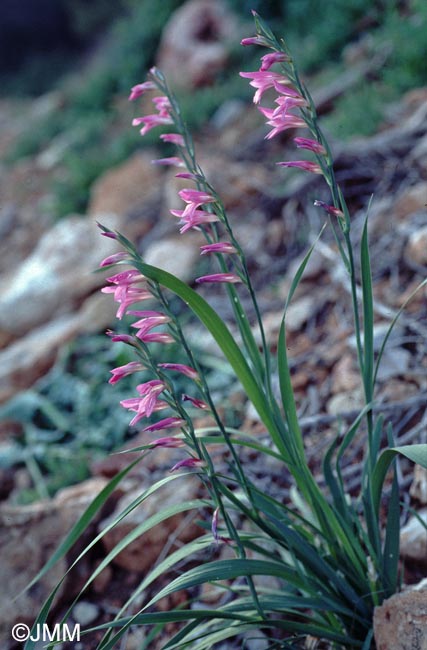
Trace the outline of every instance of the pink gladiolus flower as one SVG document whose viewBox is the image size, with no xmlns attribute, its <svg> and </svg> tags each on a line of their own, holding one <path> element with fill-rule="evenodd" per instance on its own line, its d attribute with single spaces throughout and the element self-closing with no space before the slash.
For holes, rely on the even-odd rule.
<svg viewBox="0 0 427 650">
<path fill-rule="evenodd" d="M 153 432 L 171 428 L 175 428 L 185 426 L 187 422 L 183 419 L 176 417 L 169 417 L 161 420 L 154 424 L 148 426 L 143 429 L 144 432 Z"/>
<path fill-rule="evenodd" d="M 135 118 L 132 122 L 132 126 L 138 126 L 143 122 L 144 126 L 140 131 L 141 136 L 143 136 L 152 129 L 158 126 L 172 124 L 173 122 L 171 118 L 166 116 L 162 116 L 155 114 L 151 114 L 144 117 Z"/>
<path fill-rule="evenodd" d="M 156 327 L 165 323 L 170 322 L 170 318 L 166 315 L 160 314 L 161 315 L 143 318 L 130 325 L 134 328 L 138 329 L 136 336 L 141 340 L 146 340 L 145 335 L 152 329 Z"/>
<path fill-rule="evenodd" d="M 121 319 L 129 306 L 137 302 L 152 298 L 151 292 L 144 288 L 133 286 L 134 284 L 145 280 L 145 278 L 140 272 L 135 269 L 131 269 L 117 274 L 107 278 L 107 281 L 116 286 L 107 286 L 100 289 L 104 293 L 113 293 L 115 301 L 121 304 L 116 314 L 117 318 Z"/>
<path fill-rule="evenodd" d="M 189 458 L 182 460 L 175 464 L 170 470 L 170 472 L 175 471 L 184 467 L 194 469 L 200 467 L 200 468 L 206 466 L 206 462 L 204 460 L 197 458 Z"/>
<path fill-rule="evenodd" d="M 115 287 L 108 286 L 101 289 L 101 292 L 106 293 L 114 293 L 114 300 L 120 304 L 116 314 L 117 319 L 121 319 L 126 312 L 129 306 L 142 301 L 153 298 L 151 292 L 145 289 L 134 287 L 129 284 L 126 284 Z"/>
<path fill-rule="evenodd" d="M 169 100 L 166 96 L 153 97 L 152 102 L 154 103 L 155 107 L 158 112 L 160 117 L 170 117 L 170 111 L 172 107 Z"/>
<path fill-rule="evenodd" d="M 184 147 L 185 145 L 184 137 L 182 135 L 175 133 L 168 133 L 166 134 L 162 134 L 161 133 L 160 138 L 162 141 L 174 144 L 178 146 Z"/>
<path fill-rule="evenodd" d="M 114 264 L 121 261 L 129 259 L 129 255 L 127 252 L 123 251 L 111 255 L 103 259 L 99 265 L 101 268 L 107 266 Z"/>
<path fill-rule="evenodd" d="M 122 285 L 126 285 L 135 283 L 146 280 L 145 276 L 142 275 L 138 270 L 134 269 L 130 269 L 119 273 L 114 275 L 107 278 L 107 281 L 113 284 Z"/>
<path fill-rule="evenodd" d="M 105 237 L 117 240 L 118 238 L 117 233 L 116 233 L 112 231 L 104 231 L 100 233 L 100 234 Z"/>
<path fill-rule="evenodd" d="M 117 334 L 110 330 L 107 330 L 106 334 L 111 338 L 112 342 L 123 342 L 129 344 L 134 345 L 135 343 L 134 337 L 131 336 L 126 334 Z"/>
<path fill-rule="evenodd" d="M 136 85 L 131 88 L 131 92 L 129 97 L 129 101 L 133 101 L 141 96 L 147 91 L 156 89 L 156 85 L 151 81 L 147 81 Z"/>
<path fill-rule="evenodd" d="M 140 333 L 140 329 L 136 334 L 137 338 L 146 343 L 156 343 L 167 344 L 174 343 L 175 340 L 170 334 L 161 332 L 157 333 L 157 332 Z"/>
<path fill-rule="evenodd" d="M 200 247 L 201 255 L 209 254 L 211 253 L 215 253 L 232 254 L 237 252 L 236 248 L 229 242 L 216 242 L 216 243 L 205 245 Z"/>
<path fill-rule="evenodd" d="M 184 225 L 180 229 L 181 234 L 192 228 L 197 228 L 199 225 L 204 224 L 218 222 L 219 218 L 216 214 L 207 212 L 202 210 L 196 209 L 186 214 L 186 210 L 170 210 L 171 214 L 175 216 L 180 217 L 180 223 Z"/>
<path fill-rule="evenodd" d="M 156 326 L 170 322 L 171 318 L 163 314 L 159 313 L 159 315 L 144 317 L 132 324 L 132 327 L 136 328 L 140 328 L 144 330 L 144 331 L 148 331 Z"/>
<path fill-rule="evenodd" d="M 306 149 L 320 155 L 326 155 L 326 151 L 324 147 L 317 141 L 309 138 L 298 137 L 294 138 L 295 145 L 299 148 Z"/>
<path fill-rule="evenodd" d="M 145 369 L 145 367 L 142 363 L 138 362 L 130 362 L 122 366 L 115 368 L 110 371 L 113 376 L 109 380 L 109 384 L 114 384 L 121 380 L 122 378 L 131 374 L 135 372 L 140 371 Z"/>
<path fill-rule="evenodd" d="M 175 370 L 188 377 L 193 380 L 197 381 L 199 378 L 197 371 L 193 368 L 183 364 L 173 363 L 161 363 L 157 366 L 166 369 Z"/>
<path fill-rule="evenodd" d="M 151 161 L 152 164 L 168 166 L 186 167 L 184 162 L 181 158 L 177 157 L 166 157 L 168 158 L 156 159 Z"/>
<path fill-rule="evenodd" d="M 319 200 L 315 200 L 313 204 L 317 207 L 322 207 L 326 212 L 332 216 L 340 218 L 344 218 L 344 213 L 339 209 L 332 205 L 329 205 L 324 202 Z"/>
<path fill-rule="evenodd" d="M 195 407 L 204 410 L 209 410 L 210 408 L 208 404 L 202 400 L 200 399 L 194 398 L 186 394 L 182 394 L 182 401 L 188 401 Z"/>
<path fill-rule="evenodd" d="M 265 55 L 261 57 L 262 64 L 259 71 L 265 71 L 269 70 L 271 66 L 278 62 L 283 62 L 289 60 L 289 57 L 285 53 L 281 52 L 274 52 Z"/>
<path fill-rule="evenodd" d="M 280 74 L 275 72 L 265 71 L 260 71 L 253 72 L 239 72 L 240 76 L 251 79 L 250 85 L 257 89 L 254 96 L 253 101 L 255 103 L 259 103 L 264 92 L 270 88 L 277 88 L 276 86 L 288 85 L 290 84 L 289 80 L 284 77 Z"/>
<path fill-rule="evenodd" d="M 280 162 L 276 163 L 277 165 L 289 168 L 293 167 L 302 169 L 302 170 L 317 174 L 323 174 L 321 167 L 316 163 L 309 161 L 291 161 L 289 162 Z"/>
<path fill-rule="evenodd" d="M 162 312 L 150 310 L 128 310 L 127 314 L 132 315 L 134 315 L 142 318 L 153 317 L 160 317 L 165 315 Z"/>
<path fill-rule="evenodd" d="M 185 446 L 186 443 L 183 439 L 174 437 L 165 437 L 154 440 L 150 445 L 154 448 L 158 447 L 167 448 L 176 448 Z"/>
<path fill-rule="evenodd" d="M 197 206 L 208 203 L 215 202 L 216 199 L 211 195 L 205 192 L 193 189 L 184 189 L 178 192 L 181 199 L 190 204 L 197 204 Z"/>
<path fill-rule="evenodd" d="M 260 35 L 257 35 L 253 37 L 248 37 L 241 40 L 241 45 L 244 46 L 257 45 L 264 46 L 268 46 L 268 42 L 267 41 L 264 37 Z"/>
<path fill-rule="evenodd" d="M 236 274 L 230 273 L 216 273 L 218 274 L 213 274 L 199 277 L 194 280 L 198 283 L 213 283 L 217 282 L 224 283 L 239 283 L 243 280 Z"/>
<path fill-rule="evenodd" d="M 132 426 L 138 422 L 142 417 L 150 417 L 153 412 L 167 408 L 168 404 L 165 402 L 158 401 L 158 397 L 166 388 L 166 384 L 165 384 L 159 380 L 152 380 L 137 386 L 137 391 L 141 397 L 123 400 L 119 403 L 125 408 L 138 414 L 131 420 L 130 425 Z"/>
<path fill-rule="evenodd" d="M 295 115 L 283 113 L 274 115 L 274 109 L 271 109 L 262 107 L 258 107 L 261 112 L 268 118 L 267 124 L 274 127 L 265 137 L 266 139 L 270 139 L 287 129 L 294 128 L 305 127 L 306 125 L 303 119 Z"/>
<path fill-rule="evenodd" d="M 175 175 L 176 178 L 180 178 L 188 180 L 192 180 L 196 181 L 200 179 L 200 176 L 198 176 L 192 173 L 186 172 L 182 172 Z"/>
<path fill-rule="evenodd" d="M 278 97 L 275 101 L 279 106 L 275 109 L 272 114 L 272 118 L 274 118 L 288 113 L 289 110 L 296 107 L 306 107 L 308 104 L 306 100 L 301 96 L 297 94 L 298 95 L 285 95 Z"/>
</svg>

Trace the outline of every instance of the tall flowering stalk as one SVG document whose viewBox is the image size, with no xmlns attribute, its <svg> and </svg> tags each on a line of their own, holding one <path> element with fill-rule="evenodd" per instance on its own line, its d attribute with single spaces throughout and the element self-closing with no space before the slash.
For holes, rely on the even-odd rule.
<svg viewBox="0 0 427 650">
<path fill-rule="evenodd" d="M 373 349 L 373 298 L 366 222 L 361 240 L 361 277 L 355 271 L 350 214 L 334 174 L 332 154 L 319 126 L 312 98 L 300 79 L 290 52 L 254 12 L 256 34 L 241 43 L 267 48 L 257 71 L 240 73 L 255 88 L 254 103 L 267 121 L 267 141 L 293 129 L 295 148 L 307 152 L 310 158 L 280 161 L 277 165 L 320 175 L 332 193 L 330 202 L 314 201 L 327 217 L 349 276 L 360 370 L 365 390 L 365 406 L 341 439 L 335 440 L 322 461 L 327 492 L 321 490 L 308 466 L 291 380 L 286 345 L 286 312 L 311 255 L 311 247 L 294 277 L 284 309 L 277 347 L 280 401 L 272 391 L 272 363 L 260 311 L 243 252 L 219 196 L 196 161 L 193 142 L 180 113 L 180 109 L 161 72 L 153 67 L 146 81 L 131 88 L 131 102 L 154 90 L 154 112 L 132 120 L 143 136 L 156 127 L 168 128 L 159 139 L 176 147 L 176 155 L 153 162 L 178 168 L 177 176 L 189 182 L 177 195 L 177 207 L 171 211 L 182 235 L 196 228 L 206 239 L 199 252 L 216 260 L 216 271 L 194 279 L 199 284 L 219 283 L 228 293 L 241 339 L 239 344 L 221 318 L 204 298 L 173 275 L 145 263 L 131 242 L 122 235 L 101 227 L 103 235 L 117 240 L 122 250 L 100 262 L 102 267 L 130 267 L 109 276 L 104 291 L 118 303 L 117 318 L 135 317 L 128 333 L 108 332 L 112 342 L 132 346 L 136 359 L 111 371 L 111 385 L 130 375 L 135 377 L 136 393 L 120 403 L 130 414 L 130 424 L 155 437 L 141 451 L 163 448 L 181 449 L 184 457 L 170 465 L 170 475 L 148 489 L 120 515 L 117 522 L 165 484 L 190 472 L 199 476 L 207 498 L 169 509 L 134 530 L 103 560 L 82 591 L 124 546 L 164 517 L 207 506 L 211 522 L 206 534 L 176 550 L 149 573 L 116 617 L 97 648 L 105 650 L 115 647 L 132 624 L 161 626 L 178 621 L 184 625 L 164 647 L 208 649 L 234 636 L 263 630 L 275 648 L 300 647 L 306 635 L 327 642 L 329 646 L 368 650 L 373 646 L 372 609 L 398 589 L 399 519 L 399 490 L 394 474 L 385 522 L 379 516 L 385 475 L 397 452 L 427 467 L 427 445 L 388 447 L 380 454 L 383 432 L 383 417 L 373 418 L 372 409 L 375 381 L 384 346 L 397 317 L 393 320 L 377 359 Z M 270 435 L 271 445 L 225 426 L 203 371 L 170 304 L 168 290 L 180 298 L 211 333 Z M 242 446 L 283 463 L 292 476 L 299 495 L 294 504 L 285 503 L 250 481 L 237 449 Z M 360 494 L 350 500 L 341 473 L 340 461 L 364 421 L 367 425 L 368 441 Z M 228 597 L 213 609 L 194 607 L 189 602 L 177 610 L 157 612 L 152 609 L 160 599 L 182 589 L 193 593 L 201 584 L 214 582 Z M 226 543 L 235 552 L 235 558 L 211 560 L 182 572 L 181 564 L 188 556 Z M 141 606 L 137 604 L 143 592 L 172 567 L 177 567 L 179 575 Z M 261 336 L 261 347 L 257 345 L 240 297 L 242 292 L 249 294 Z M 67 551 L 90 520 L 90 508 L 51 561 Z M 216 466 L 211 445 L 219 445 L 228 452 L 227 472 Z M 200 431 L 193 427 L 193 413 L 210 413 L 214 425 Z M 128 470 L 123 472 L 106 487 L 96 504 L 99 508 Z M 193 389 L 182 394 L 173 378 L 182 375 Z M 154 361 L 152 345 L 160 346 L 166 360 Z M 174 344 L 180 345 L 185 361 L 173 359 Z M 266 587 L 256 584 L 258 574 L 271 579 Z M 48 609 L 46 605 L 36 623 L 44 622 Z M 359 283 L 362 295 L 361 308 L 358 301 Z M 125 615 L 132 605 L 133 615 Z"/>
</svg>

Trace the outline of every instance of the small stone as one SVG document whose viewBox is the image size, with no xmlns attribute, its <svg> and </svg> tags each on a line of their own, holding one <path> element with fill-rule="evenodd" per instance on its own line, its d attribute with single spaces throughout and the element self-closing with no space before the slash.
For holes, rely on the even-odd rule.
<svg viewBox="0 0 427 650">
<path fill-rule="evenodd" d="M 262 631 L 258 630 L 248 632 L 244 634 L 244 643 L 243 647 L 249 650 L 268 650 L 271 646 L 270 642 L 267 637 Z"/>
<path fill-rule="evenodd" d="M 332 381 L 332 392 L 335 394 L 345 391 L 350 391 L 360 386 L 361 379 L 359 374 L 356 369 L 357 365 L 353 356 L 349 354 L 346 354 L 340 358 L 334 367 Z"/>
<path fill-rule="evenodd" d="M 417 230 L 411 234 L 405 249 L 405 256 L 409 262 L 413 262 L 421 266 L 427 266 L 427 226 L 426 226 Z M 427 204 L 427 193 L 426 191 L 425 201 Z"/>
<path fill-rule="evenodd" d="M 91 216 L 103 213 L 113 213 L 124 216 L 134 213 L 141 213 L 142 206 L 159 199 L 161 188 L 161 180 L 164 172 L 157 166 L 152 164 L 152 160 L 158 157 L 155 151 L 138 153 L 119 165 L 108 170 L 96 180 L 91 189 L 88 212 Z M 143 222 L 143 219 L 139 219 L 141 230 L 148 229 Z"/>
<path fill-rule="evenodd" d="M 315 299 L 311 294 L 300 298 L 291 303 L 287 311 L 286 320 L 286 325 L 289 332 L 295 332 L 301 329 L 304 325 L 316 311 L 318 305 Z"/>
<path fill-rule="evenodd" d="M 377 650 L 427 650 L 427 590 L 412 590 L 394 595 L 388 599 L 379 607 L 375 608 L 374 615 L 374 635 Z"/>
<path fill-rule="evenodd" d="M 415 499 L 422 505 L 427 505 L 427 469 L 417 464 L 414 467 L 414 478 L 412 484 L 410 488 L 410 495 Z"/>
<path fill-rule="evenodd" d="M 333 415 L 338 415 L 342 413 L 362 408 L 364 403 L 363 392 L 361 388 L 356 388 L 351 391 L 339 393 L 333 396 L 327 403 L 327 412 Z"/>
<path fill-rule="evenodd" d="M 185 237 L 175 237 L 165 238 L 150 245 L 144 253 L 144 261 L 148 264 L 161 268 L 176 276 L 185 282 L 189 282 L 194 279 L 194 273 L 196 264 L 200 257 L 200 246 L 203 240 L 198 235 L 192 236 L 187 233 Z"/>
<path fill-rule="evenodd" d="M 418 518 L 414 516 L 410 517 L 406 525 L 401 528 L 400 535 L 400 553 L 402 557 L 412 561 L 427 564 L 427 530 L 425 524 L 427 524 L 427 510 L 418 512 Z M 424 521 L 424 525 L 419 521 L 419 517 Z"/>
<path fill-rule="evenodd" d="M 72 615 L 76 623 L 80 624 L 83 628 L 94 622 L 98 617 L 100 613 L 98 606 L 92 603 L 84 601 L 81 601 L 74 606 L 72 611 Z"/>
<path fill-rule="evenodd" d="M 425 205 L 427 202 L 427 181 L 422 181 L 411 187 L 400 194 L 396 200 L 393 211 L 398 219 L 404 219 L 410 215 L 420 210 L 425 210 Z"/>
</svg>

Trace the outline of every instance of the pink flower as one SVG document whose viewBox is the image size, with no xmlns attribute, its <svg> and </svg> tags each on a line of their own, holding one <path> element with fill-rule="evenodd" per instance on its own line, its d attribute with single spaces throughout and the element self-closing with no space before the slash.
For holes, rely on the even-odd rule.
<svg viewBox="0 0 427 650">
<path fill-rule="evenodd" d="M 174 343 L 175 340 L 170 334 L 161 332 L 152 332 L 140 334 L 138 331 L 135 336 L 145 343 L 156 343 L 167 344 Z"/>
<path fill-rule="evenodd" d="M 257 89 L 253 99 L 254 103 L 259 103 L 260 100 L 265 91 L 271 88 L 276 88 L 284 85 L 288 85 L 290 82 L 279 73 L 260 70 L 255 72 L 239 72 L 240 76 L 251 79 L 250 85 Z"/>
<path fill-rule="evenodd" d="M 208 193 L 199 190 L 191 189 L 182 189 L 179 193 L 180 198 L 189 204 L 195 204 L 198 206 L 208 203 L 215 202 L 216 199 Z"/>
<path fill-rule="evenodd" d="M 114 300 L 120 304 L 116 314 L 117 319 L 122 319 L 129 306 L 142 301 L 153 298 L 151 292 L 146 289 L 131 286 L 129 283 L 115 287 L 108 286 L 101 289 L 101 292 L 106 293 L 114 293 Z"/>
<path fill-rule="evenodd" d="M 229 242 L 216 242 L 211 244 L 205 245 L 200 247 L 201 255 L 209 254 L 211 253 L 215 253 L 232 254 L 237 252 L 236 248 Z"/>
<path fill-rule="evenodd" d="M 101 268 L 107 266 L 114 264 L 121 261 L 129 259 L 129 255 L 127 252 L 123 251 L 111 255 L 103 259 L 99 265 Z"/>
<path fill-rule="evenodd" d="M 241 40 L 241 45 L 243 46 L 256 45 L 264 46 L 268 46 L 268 43 L 266 39 L 260 35 L 257 35 L 253 37 L 248 37 Z"/>
<path fill-rule="evenodd" d="M 174 123 L 170 117 L 162 116 L 155 114 L 151 114 L 144 117 L 135 118 L 132 122 L 132 126 L 138 126 L 143 123 L 144 127 L 140 131 L 141 136 L 143 136 L 152 129 L 158 126 L 166 125 Z"/>
<path fill-rule="evenodd" d="M 116 274 L 107 278 L 108 282 L 119 285 L 131 284 L 142 281 L 146 279 L 138 270 L 134 269 L 130 269 Z"/>
<path fill-rule="evenodd" d="M 217 282 L 224 283 L 239 283 L 243 280 L 236 274 L 232 273 L 216 273 L 218 274 L 213 274 L 199 277 L 194 280 L 198 283 L 213 283 Z"/>
<path fill-rule="evenodd" d="M 180 224 L 184 224 L 180 229 L 180 233 L 182 234 L 192 228 L 196 228 L 203 224 L 218 222 L 219 218 L 216 214 L 207 212 L 202 210 L 196 209 L 192 211 L 184 210 L 170 210 L 171 214 L 175 216 L 180 217 Z"/>
<path fill-rule="evenodd" d="M 160 138 L 162 141 L 174 144 L 178 146 L 184 147 L 185 145 L 184 137 L 182 135 L 175 133 L 168 133 L 166 134 L 162 134 L 161 133 Z"/>
<path fill-rule="evenodd" d="M 344 218 L 344 213 L 339 209 L 332 205 L 329 205 L 324 202 L 319 200 L 315 200 L 313 204 L 317 207 L 322 207 L 326 212 L 332 216 L 340 218 Z"/>
<path fill-rule="evenodd" d="M 100 233 L 101 235 L 106 237 L 109 238 L 117 240 L 118 238 L 117 233 L 116 233 L 112 231 L 104 231 Z"/>
<path fill-rule="evenodd" d="M 261 57 L 262 64 L 259 71 L 265 71 L 269 70 L 271 66 L 278 62 L 283 62 L 289 60 L 289 57 L 285 53 L 281 52 L 274 52 L 265 55 Z"/>
<path fill-rule="evenodd" d="M 135 345 L 135 341 L 134 337 L 131 336 L 126 334 L 117 334 L 110 330 L 107 330 L 106 334 L 111 338 L 112 342 L 123 342 L 128 344 Z"/>
<path fill-rule="evenodd" d="M 113 376 L 109 380 L 109 384 L 115 384 L 123 378 L 135 372 L 144 370 L 145 366 L 139 362 L 129 362 L 129 363 L 119 367 L 115 368 L 110 371 Z"/>
<path fill-rule="evenodd" d="M 185 164 L 183 160 L 179 157 L 169 157 L 165 158 L 157 159 L 151 161 L 152 164 L 168 166 L 186 167 L 185 166 Z"/>
<path fill-rule="evenodd" d="M 146 82 L 139 84 L 136 85 L 131 88 L 131 92 L 129 97 L 129 101 L 132 101 L 138 98 L 143 95 L 146 91 L 151 90 L 155 90 L 156 86 L 153 82 L 149 81 L 146 81 Z"/>
<path fill-rule="evenodd" d="M 153 432 L 171 428 L 175 428 L 185 426 L 187 422 L 183 419 L 176 417 L 169 417 L 161 420 L 154 424 L 148 426 L 143 429 L 144 432 Z"/>
<path fill-rule="evenodd" d="M 313 139 L 307 138 L 297 137 L 293 139 L 295 143 L 298 148 L 306 149 L 320 155 L 326 155 L 326 151 L 324 147 L 317 141 Z"/>
<path fill-rule="evenodd" d="M 172 437 L 164 437 L 155 440 L 150 444 L 153 448 L 157 447 L 168 448 L 176 448 L 180 447 L 185 446 L 185 442 L 182 438 Z"/>
<path fill-rule="evenodd" d="M 119 403 L 125 408 L 138 414 L 129 422 L 131 427 L 144 417 L 150 417 L 153 412 L 167 408 L 169 405 L 165 402 L 158 401 L 158 396 L 167 388 L 165 384 L 159 380 L 152 380 L 137 386 L 137 391 L 141 397 L 123 400 Z"/>
<path fill-rule="evenodd" d="M 152 310 L 128 310 L 127 314 L 138 316 L 142 318 L 155 317 L 160 317 L 165 315 L 161 312 Z M 169 321 L 165 321 L 163 322 L 167 322 Z"/>
<path fill-rule="evenodd" d="M 160 117 L 165 117 L 170 118 L 170 114 L 171 106 L 169 99 L 165 96 L 160 96 L 152 98 L 152 102 L 154 103 L 155 107 L 158 112 Z"/>
<path fill-rule="evenodd" d="M 171 318 L 165 315 L 160 312 L 154 312 L 155 315 L 149 316 L 145 316 L 139 320 L 132 324 L 132 327 L 141 329 L 145 332 L 148 331 L 157 326 L 170 322 Z"/>
<path fill-rule="evenodd" d="M 129 306 L 135 303 L 152 298 L 152 293 L 145 288 L 138 287 L 133 285 L 141 281 L 145 281 L 145 277 L 136 269 L 132 269 L 117 274 L 108 278 L 107 281 L 111 284 L 117 286 L 107 286 L 102 288 L 100 292 L 107 293 L 113 293 L 114 299 L 120 306 L 116 314 L 117 318 L 121 319 Z"/>
<path fill-rule="evenodd" d="M 308 104 L 306 100 L 300 95 L 296 94 L 297 95 L 285 95 L 278 97 L 275 101 L 279 106 L 274 110 L 272 116 L 274 118 L 286 114 L 291 109 L 297 107 L 306 107 Z"/>
<path fill-rule="evenodd" d="M 183 467 L 193 469 L 204 467 L 206 466 L 206 462 L 204 460 L 197 458 L 188 458 L 183 460 L 182 460 L 175 464 L 169 471 L 172 472 L 182 468 Z"/>
<path fill-rule="evenodd" d="M 192 173 L 186 172 L 181 172 L 175 175 L 176 178 L 180 178 L 188 180 L 192 180 L 196 181 L 200 180 L 200 176 L 197 175 Z"/>
<path fill-rule="evenodd" d="M 188 401 L 195 407 L 204 410 L 209 410 L 209 407 L 210 408 L 208 404 L 202 400 L 195 398 L 192 397 L 186 394 L 182 394 L 182 401 Z"/>
<path fill-rule="evenodd" d="M 308 171 L 312 173 L 321 174 L 323 173 L 321 167 L 316 163 L 309 161 L 302 160 L 304 161 L 298 161 L 280 162 L 276 163 L 277 165 L 289 168 L 293 167 L 303 169 L 304 171 Z"/>
<path fill-rule="evenodd" d="M 295 115 L 288 113 L 283 113 L 275 114 L 275 110 L 273 109 L 262 107 L 258 107 L 261 112 L 268 118 L 267 124 L 275 127 L 265 136 L 268 140 L 287 129 L 294 128 L 305 127 L 306 125 L 305 121 L 301 118 Z"/>
<path fill-rule="evenodd" d="M 173 363 L 161 363 L 157 366 L 166 369 L 175 370 L 188 377 L 193 380 L 197 381 L 199 380 L 199 376 L 196 370 L 189 366 L 183 364 Z"/>
</svg>

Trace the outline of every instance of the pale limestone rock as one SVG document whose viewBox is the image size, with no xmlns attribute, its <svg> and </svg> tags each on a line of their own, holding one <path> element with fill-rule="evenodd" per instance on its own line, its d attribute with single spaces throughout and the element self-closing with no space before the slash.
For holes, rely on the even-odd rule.
<svg viewBox="0 0 427 650">
<path fill-rule="evenodd" d="M 228 42 L 232 39 L 235 32 L 235 21 L 234 17 L 225 4 L 219 0 L 189 0 L 175 11 L 164 28 L 160 45 L 157 64 L 171 84 L 176 87 L 193 88 L 210 84 L 219 72 L 225 68 L 228 57 Z"/>
<path fill-rule="evenodd" d="M 402 528 L 400 532 L 400 553 L 403 558 L 420 563 L 427 564 L 427 528 L 416 517 L 412 516 Z M 418 515 L 427 525 L 427 510 L 419 511 Z"/>
<path fill-rule="evenodd" d="M 18 270 L 3 283 L 4 288 L 0 292 L 0 330 L 20 336 L 54 317 L 74 310 L 77 304 L 93 290 L 103 285 L 106 273 L 102 274 L 94 273 L 103 258 L 118 250 L 117 241 L 106 237 L 102 237 L 94 219 L 77 216 L 71 216 L 58 222 L 42 236 L 32 254 L 23 261 Z M 99 215 L 99 221 L 109 228 L 116 229 L 120 224 L 120 218 L 115 215 Z"/>
<path fill-rule="evenodd" d="M 158 267 L 176 276 L 187 283 L 194 279 L 194 269 L 197 262 L 200 258 L 200 246 L 204 243 L 204 239 L 202 235 L 190 233 L 185 233 L 185 236 L 179 236 L 164 238 L 149 245 L 143 255 L 144 262 L 151 265 Z"/>
<path fill-rule="evenodd" d="M 93 333 L 104 329 L 114 323 L 117 305 L 110 297 L 100 293 L 96 293 L 84 302 L 80 310 L 75 313 L 63 315 L 33 329 L 28 333 L 5 348 L 0 350 L 0 403 L 9 399 L 18 391 L 29 387 L 50 368 L 55 361 L 58 350 L 66 343 L 72 340 L 78 335 L 84 333 Z"/>
<path fill-rule="evenodd" d="M 415 463 L 414 468 L 414 478 L 410 488 L 410 495 L 420 503 L 423 505 L 427 505 L 427 469 Z"/>
<path fill-rule="evenodd" d="M 90 199 L 88 209 L 88 214 L 95 215 L 102 213 L 113 213 L 123 216 L 135 214 L 142 215 L 147 208 L 158 202 L 161 194 L 161 185 L 164 172 L 157 166 L 152 164 L 152 160 L 159 157 L 155 151 L 136 153 L 127 160 L 119 165 L 108 170 L 97 179 L 91 188 Z M 138 218 L 138 223 L 133 224 L 135 229 L 139 229 L 142 235 L 150 228 L 143 218 Z M 129 232 L 123 232 L 126 236 L 130 237 Z"/>
<path fill-rule="evenodd" d="M 405 255 L 409 262 L 414 262 L 421 266 L 427 266 L 427 225 L 411 233 L 405 249 Z M 427 187 L 426 192 L 425 200 L 427 204 Z"/>
<path fill-rule="evenodd" d="M 374 614 L 374 633 L 377 650 L 427 650 L 427 590 L 412 590 L 397 594 L 386 600 L 381 606 L 376 608 Z"/>
</svg>

